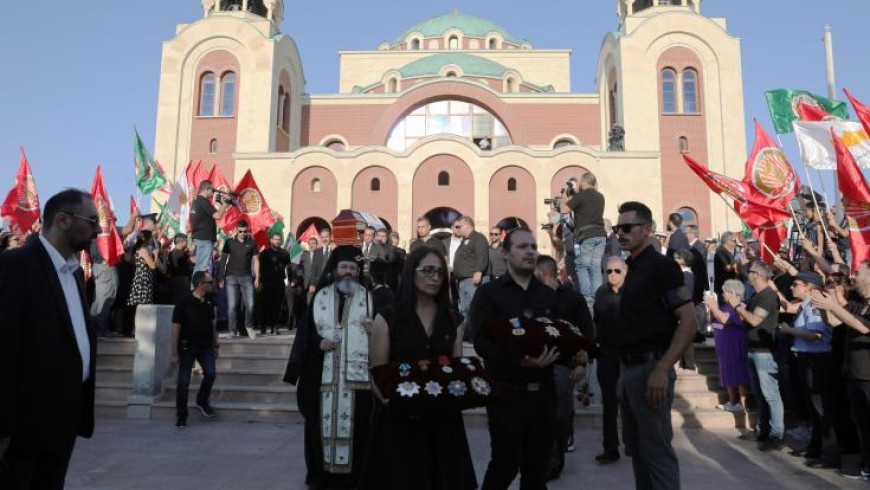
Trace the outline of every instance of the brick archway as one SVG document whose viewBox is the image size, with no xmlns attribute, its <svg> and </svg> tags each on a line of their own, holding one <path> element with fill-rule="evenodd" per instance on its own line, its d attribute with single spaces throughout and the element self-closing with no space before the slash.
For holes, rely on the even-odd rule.
<svg viewBox="0 0 870 490">
<path fill-rule="evenodd" d="M 453 155 L 441 154 L 432 156 L 420 164 L 414 176 L 412 193 L 413 199 L 412 205 L 413 213 L 412 222 L 408 224 L 413 229 L 416 218 L 422 216 L 431 209 L 446 206 L 456 209 L 460 213 L 474 216 L 474 176 L 469 166 L 461 159 Z M 439 175 L 443 171 L 449 175 L 449 185 L 445 186 L 439 185 Z"/>
<path fill-rule="evenodd" d="M 299 173 L 293 183 L 291 198 L 291 229 L 296 229 L 304 219 L 314 216 L 322 216 L 328 221 L 333 219 L 337 214 L 337 183 L 333 174 L 324 167 L 309 167 Z"/>
<path fill-rule="evenodd" d="M 490 223 L 494 223 L 506 217 L 518 217 L 534 228 L 539 220 L 535 219 L 536 198 L 535 185 L 535 179 L 529 171 L 517 166 L 509 166 L 499 169 L 492 177 L 489 184 L 489 211 Z"/>
<path fill-rule="evenodd" d="M 398 186 L 396 177 L 391 171 L 383 167 L 373 166 L 364 169 L 357 174 L 352 185 L 352 208 L 355 210 L 368 212 L 386 220 L 393 226 L 397 222 L 398 210 Z M 373 190 L 373 179 L 378 179 L 375 187 L 379 190 Z"/>
</svg>

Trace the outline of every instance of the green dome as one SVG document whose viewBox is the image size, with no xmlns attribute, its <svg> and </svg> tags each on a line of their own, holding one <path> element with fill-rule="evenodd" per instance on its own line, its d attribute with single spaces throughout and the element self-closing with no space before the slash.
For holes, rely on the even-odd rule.
<svg viewBox="0 0 870 490">
<path fill-rule="evenodd" d="M 459 66 L 465 75 L 479 75 L 500 78 L 506 73 L 507 68 L 499 63 L 474 55 L 459 53 L 444 53 L 424 57 L 408 64 L 399 69 L 402 77 L 407 78 L 429 75 L 438 74 L 442 67 L 451 64 Z"/>
<path fill-rule="evenodd" d="M 457 13 L 453 13 L 428 19 L 415 25 L 409 29 L 400 37 L 394 42 L 399 43 L 405 40 L 410 33 L 415 32 L 419 32 L 425 37 L 438 37 L 443 35 L 448 29 L 455 28 L 459 30 L 465 35 L 469 36 L 482 37 L 491 32 L 498 32 L 506 40 L 514 42 L 519 42 L 505 30 L 499 26 L 487 20 L 472 16 Z"/>
</svg>

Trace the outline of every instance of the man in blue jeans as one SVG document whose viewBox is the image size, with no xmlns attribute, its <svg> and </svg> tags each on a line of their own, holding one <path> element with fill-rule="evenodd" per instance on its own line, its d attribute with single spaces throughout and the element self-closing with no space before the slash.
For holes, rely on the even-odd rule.
<svg viewBox="0 0 870 490">
<path fill-rule="evenodd" d="M 783 447 L 784 425 L 784 410 L 779 388 L 779 366 L 773 354 L 779 313 L 779 297 L 769 285 L 773 272 L 772 266 L 764 262 L 758 261 L 751 265 L 748 275 L 748 279 L 752 287 L 757 291 L 747 304 L 742 304 L 737 296 L 725 296 L 748 327 L 748 362 L 754 392 L 758 395 L 759 411 L 755 433 L 744 434 L 741 439 L 759 441 L 759 451 L 776 451 Z"/>
<path fill-rule="evenodd" d="M 191 207 L 190 215 L 191 227 L 191 235 L 195 248 L 195 263 L 193 272 L 202 271 L 208 271 L 213 253 L 217 235 L 216 221 L 222 219 L 231 204 L 228 200 L 222 200 L 219 208 L 215 209 L 211 202 L 214 195 L 214 188 L 210 180 L 204 180 L 199 184 L 198 194 Z"/>
<path fill-rule="evenodd" d="M 579 191 L 571 195 L 570 189 L 573 189 L 573 180 L 568 183 L 568 191 L 562 201 L 561 208 L 561 213 L 573 213 L 574 229 L 574 263 L 576 275 L 579 284 L 575 285 L 586 300 L 587 304 L 592 305 L 595 293 L 602 283 L 602 259 L 605 249 L 607 233 L 604 228 L 603 216 L 605 204 L 605 198 L 597 189 L 597 179 L 590 171 L 580 176 Z"/>
<path fill-rule="evenodd" d="M 188 391 L 194 360 L 198 362 L 203 371 L 203 378 L 196 399 L 196 406 L 206 418 L 213 418 L 215 413 L 209 402 L 210 393 L 216 377 L 215 361 L 219 347 L 214 320 L 214 305 L 212 301 L 214 290 L 214 279 L 206 272 L 199 271 L 193 274 L 194 290 L 174 308 L 172 321 L 171 350 L 171 364 L 178 367 L 176 395 L 177 428 L 186 428 L 188 415 Z"/>
<path fill-rule="evenodd" d="M 260 288 L 258 248 L 256 243 L 249 235 L 248 223 L 243 220 L 238 222 L 235 236 L 226 242 L 221 254 L 222 262 L 225 262 L 225 284 L 227 295 L 229 332 L 236 331 L 235 336 L 242 336 L 241 331 L 238 327 L 238 309 L 239 303 L 238 296 L 241 291 L 245 307 L 244 318 L 244 327 L 248 337 L 254 339 L 256 335 L 254 328 L 254 290 Z"/>
</svg>

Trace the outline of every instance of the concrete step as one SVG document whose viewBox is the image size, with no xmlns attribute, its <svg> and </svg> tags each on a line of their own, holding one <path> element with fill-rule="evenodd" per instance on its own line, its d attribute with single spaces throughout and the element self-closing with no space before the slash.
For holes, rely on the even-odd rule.
<svg viewBox="0 0 870 490">
<path fill-rule="evenodd" d="M 133 366 L 133 354 L 119 354 L 99 353 L 96 360 L 96 365 L 98 372 L 104 368 L 111 368 L 119 370 L 127 370 L 132 372 Z"/>
<path fill-rule="evenodd" d="M 136 345 L 136 341 L 130 338 L 110 337 L 105 337 L 101 338 L 98 338 L 97 350 L 98 356 L 104 354 L 112 354 L 116 355 L 123 354 L 132 355 L 135 353 Z"/>
<path fill-rule="evenodd" d="M 294 405 L 282 404 L 211 402 L 212 407 L 216 410 L 216 419 L 206 420 L 195 406 L 195 399 L 191 398 L 188 405 L 190 423 L 221 421 L 254 422 L 263 422 L 279 424 L 302 423 L 303 418 Z M 175 399 L 156 402 L 152 407 L 152 419 L 167 420 L 174 421 L 176 416 Z"/>
<path fill-rule="evenodd" d="M 708 391 L 699 391 L 695 392 L 683 392 L 675 394 L 674 408 L 707 409 L 715 408 L 717 404 L 724 403 L 727 399 L 727 394 L 718 392 Z"/>
<path fill-rule="evenodd" d="M 96 380 L 97 386 L 101 386 L 104 383 L 128 383 L 132 384 L 132 370 L 123 367 L 103 366 L 98 366 L 96 370 Z"/>
<path fill-rule="evenodd" d="M 718 375 L 694 375 L 688 374 L 686 375 L 678 375 L 675 385 L 675 389 L 676 393 L 694 392 L 703 391 L 719 391 L 720 389 Z"/>
<path fill-rule="evenodd" d="M 283 382 L 283 369 L 275 371 L 237 370 L 217 373 L 217 382 L 227 385 L 248 386 L 254 387 L 281 386 L 290 386 Z M 202 375 L 201 370 L 194 368 L 192 380 L 201 379 Z M 174 379 L 171 381 L 174 386 Z"/>
<path fill-rule="evenodd" d="M 251 340 L 246 338 L 234 339 L 219 339 L 221 355 L 241 354 L 279 355 L 287 359 L 289 356 L 295 336 L 290 335 L 288 336 L 276 336 L 262 337 Z"/>
<path fill-rule="evenodd" d="M 97 384 L 95 392 L 95 398 L 104 401 L 114 401 L 125 402 L 132 393 L 132 383 L 114 383 L 104 382 Z"/>
<path fill-rule="evenodd" d="M 217 373 L 236 371 L 282 372 L 283 373 L 289 357 L 283 355 L 261 354 L 222 354 L 218 358 L 216 364 Z"/>
<path fill-rule="evenodd" d="M 118 419 L 127 417 L 127 405 L 126 398 L 124 401 L 110 400 L 104 400 L 97 398 L 95 401 L 95 418 L 111 418 Z"/>
<path fill-rule="evenodd" d="M 215 384 L 211 392 L 210 400 L 216 403 L 229 403 L 245 405 L 256 405 L 260 404 L 275 405 L 291 405 L 296 408 L 296 387 L 291 385 L 279 386 L 239 386 Z M 164 398 L 174 400 L 176 396 L 176 386 L 174 382 L 167 382 L 164 386 Z M 188 395 L 189 399 L 195 399 L 201 383 L 197 382 L 189 387 Z"/>
</svg>

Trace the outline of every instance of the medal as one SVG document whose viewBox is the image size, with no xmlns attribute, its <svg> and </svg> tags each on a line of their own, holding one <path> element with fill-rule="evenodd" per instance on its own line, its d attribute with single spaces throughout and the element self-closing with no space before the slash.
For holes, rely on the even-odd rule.
<svg viewBox="0 0 870 490">
<path fill-rule="evenodd" d="M 411 382 L 404 382 L 398 385 L 397 390 L 400 396 L 407 397 L 412 397 L 415 395 L 419 394 L 420 387 L 417 383 Z"/>
<path fill-rule="evenodd" d="M 459 380 L 454 380 L 449 383 L 448 388 L 448 392 L 453 396 L 459 398 L 466 394 L 467 390 L 465 383 Z"/>
<path fill-rule="evenodd" d="M 476 371 L 476 367 L 472 364 L 467 364 L 466 367 L 468 371 L 474 372 Z"/>
<path fill-rule="evenodd" d="M 478 377 L 474 377 L 471 381 L 471 385 L 473 390 L 479 394 L 483 396 L 488 396 L 491 392 L 491 388 L 489 384 L 485 379 Z"/>
<path fill-rule="evenodd" d="M 442 368 L 442 372 L 446 373 L 444 374 L 449 374 L 453 373 L 453 369 L 449 366 L 443 366 Z"/>
<path fill-rule="evenodd" d="M 399 373 L 401 377 L 405 377 L 409 376 L 411 371 L 411 367 L 410 364 L 406 363 L 402 363 L 399 367 Z"/>
<path fill-rule="evenodd" d="M 559 331 L 556 327 L 550 325 L 546 327 L 545 328 L 546 333 L 550 335 L 552 337 L 557 338 L 561 335 Z"/>
<path fill-rule="evenodd" d="M 429 366 L 431 362 L 426 359 L 418 361 L 418 366 L 421 372 L 427 372 L 429 368 Z"/>
<path fill-rule="evenodd" d="M 518 318 L 514 318 L 510 320 L 512 328 L 512 334 L 515 336 L 523 336 L 526 332 L 524 328 L 522 328 L 520 320 Z"/>
<path fill-rule="evenodd" d="M 546 317 L 538 317 L 535 319 L 539 322 L 547 324 L 553 324 L 553 321 L 550 319 Z"/>
<path fill-rule="evenodd" d="M 443 391 L 443 387 L 438 383 L 434 381 L 430 381 L 426 384 L 425 389 L 426 393 L 434 397 L 438 397 Z"/>
<path fill-rule="evenodd" d="M 467 358 L 464 357 L 460 359 L 460 362 L 465 365 L 469 365 L 471 364 L 471 360 Z"/>
</svg>

